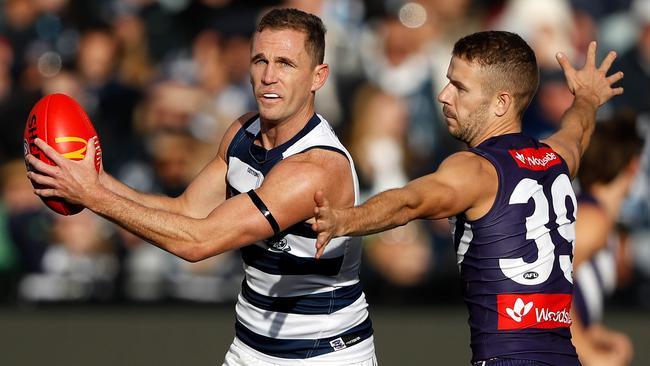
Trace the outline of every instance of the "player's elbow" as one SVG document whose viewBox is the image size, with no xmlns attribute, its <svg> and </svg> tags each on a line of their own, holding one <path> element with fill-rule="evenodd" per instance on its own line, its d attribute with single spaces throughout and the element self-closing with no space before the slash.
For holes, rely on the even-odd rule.
<svg viewBox="0 0 650 366">
<path fill-rule="evenodd" d="M 209 252 L 201 245 L 194 245 L 188 245 L 181 249 L 176 250 L 174 254 L 180 258 L 186 261 L 191 263 L 195 263 L 201 261 L 214 255 Z"/>
<path fill-rule="evenodd" d="M 203 240 L 199 238 L 193 238 L 193 239 L 185 242 L 177 246 L 173 252 L 177 256 L 189 262 L 194 263 L 204 260 L 220 253 L 221 252 L 219 244 L 212 240 L 207 239 Z"/>
</svg>

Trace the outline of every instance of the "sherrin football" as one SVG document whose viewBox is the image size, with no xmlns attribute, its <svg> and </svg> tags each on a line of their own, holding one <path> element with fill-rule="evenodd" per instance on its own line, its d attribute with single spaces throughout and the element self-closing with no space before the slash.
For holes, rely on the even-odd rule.
<svg viewBox="0 0 650 366">
<path fill-rule="evenodd" d="M 95 130 L 85 111 L 74 99 L 66 95 L 57 93 L 46 95 L 35 104 L 28 116 L 24 132 L 24 153 L 26 157 L 29 152 L 38 159 L 51 165 L 55 165 L 35 144 L 35 139 L 40 138 L 66 158 L 74 160 L 82 160 L 86 153 L 88 139 L 97 135 Z M 70 215 L 80 212 L 84 207 L 67 203 L 61 198 L 41 198 L 46 205 L 59 214 Z M 101 164 L 101 147 L 96 143 L 96 157 L 95 164 L 98 172 Z M 27 163 L 27 169 L 32 170 L 31 166 Z M 34 182 L 34 187 L 38 188 Z"/>
</svg>

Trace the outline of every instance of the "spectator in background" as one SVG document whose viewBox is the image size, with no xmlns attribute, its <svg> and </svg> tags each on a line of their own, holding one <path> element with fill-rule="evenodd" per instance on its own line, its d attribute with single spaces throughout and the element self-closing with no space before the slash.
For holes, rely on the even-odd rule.
<svg viewBox="0 0 650 366">
<path fill-rule="evenodd" d="M 616 107 L 620 109 L 626 109 L 637 114 L 650 113 L 650 13 L 650 0 L 633 0 L 630 11 L 631 19 L 638 27 L 638 33 L 636 42 L 629 50 L 622 54 L 617 66 L 625 73 L 626 77 L 622 84 L 626 91 L 625 95 L 619 100 L 615 102 Z"/>
<path fill-rule="evenodd" d="M 628 116 L 615 118 L 597 125 L 589 147 L 583 156 L 578 176 L 581 192 L 578 198 L 578 211 L 576 230 L 576 242 L 574 256 L 575 275 L 574 302 L 573 310 L 575 314 L 571 328 L 574 343 L 581 361 L 585 366 L 602 365 L 614 366 L 630 364 L 633 354 L 631 341 L 626 335 L 608 328 L 602 324 L 603 305 L 606 297 L 616 289 L 618 268 L 629 269 L 632 264 L 632 260 L 617 227 L 621 207 L 638 172 L 641 149 L 643 144 L 637 133 L 634 119 Z"/>
<path fill-rule="evenodd" d="M 522 126 L 524 133 L 540 139 L 546 138 L 559 129 L 562 117 L 564 113 L 571 105 L 574 98 L 570 91 L 566 86 L 561 70 L 549 69 L 543 69 L 540 73 L 540 82 L 538 91 L 524 115 L 524 122 Z"/>
<path fill-rule="evenodd" d="M 406 141 L 408 124 L 408 106 L 405 100 L 397 96 L 387 93 L 372 85 L 366 85 L 358 88 L 354 102 L 350 126 L 351 132 L 348 145 L 355 162 L 362 188 L 361 192 L 363 199 L 385 190 L 402 186 L 408 181 L 406 165 L 408 161 Z M 432 264 L 432 243 L 423 223 L 413 222 L 402 227 L 364 238 L 369 275 L 382 277 L 380 282 L 371 279 L 366 282 L 366 287 L 373 287 L 373 283 L 382 283 L 374 290 L 383 294 L 398 291 L 395 287 L 411 288 L 422 283 Z"/>
<path fill-rule="evenodd" d="M 540 70 L 540 79 L 539 90 L 525 114 L 523 131 L 531 136 L 542 139 L 548 137 L 559 128 L 561 116 L 573 101 L 573 96 L 565 86 L 563 74 L 555 60 L 555 56 L 559 49 L 564 51 L 569 59 L 575 62 L 581 62 L 584 58 L 579 47 L 575 42 L 576 29 L 575 16 L 569 0 L 560 0 L 538 1 L 532 0 L 508 0 L 499 15 L 492 20 L 492 26 L 496 29 L 511 31 L 521 35 L 531 46 L 535 52 Z"/>
<path fill-rule="evenodd" d="M 122 229 L 118 229 L 118 236 L 124 249 L 123 268 L 124 296 L 130 301 L 160 301 L 171 299 L 206 302 L 221 302 L 235 300 L 238 292 L 243 274 L 238 253 L 228 252 L 200 263 L 186 263 L 170 254 L 150 245 L 144 241 Z M 134 186 L 174 197 L 182 193 L 189 183 L 212 156 L 210 146 L 203 141 L 194 138 L 187 128 L 183 128 L 187 116 L 172 113 L 180 118 L 167 121 L 154 118 L 149 121 L 153 124 L 147 126 L 146 148 L 148 157 L 146 163 L 133 161 L 122 171 Z M 183 96 L 172 91 L 177 86 L 180 92 L 197 89 L 167 84 L 164 88 L 170 87 L 171 98 L 162 100 L 173 102 L 173 96 Z M 185 97 L 172 104 L 167 103 L 155 104 L 161 107 L 167 107 L 170 112 L 176 110 L 176 106 L 184 105 Z M 142 167 L 152 167 L 148 170 Z"/>
<path fill-rule="evenodd" d="M 18 171 L 22 172 L 23 166 L 23 161 L 15 161 L 0 165 L 0 302 L 12 298 L 15 291 L 15 277 L 18 271 L 18 267 L 17 248 L 12 236 L 10 224 L 10 215 L 23 209 L 23 207 L 35 201 L 26 189 L 21 189 L 24 185 L 24 180 L 19 179 L 15 172 Z"/>
<path fill-rule="evenodd" d="M 396 14 L 399 9 L 389 9 L 390 11 L 372 20 L 362 32 L 360 46 L 360 55 L 363 74 L 369 83 L 376 85 L 385 92 L 399 96 L 405 100 L 408 106 L 407 147 L 412 154 L 411 159 L 413 163 L 409 167 L 414 169 L 406 172 L 409 177 L 418 175 L 423 170 L 427 170 L 434 165 L 440 144 L 439 139 L 443 135 L 440 131 L 441 124 L 434 94 L 437 87 L 433 85 L 432 70 L 432 57 L 427 46 L 432 33 L 430 25 L 426 23 L 414 25 L 407 27 Z M 425 10 L 420 8 L 420 13 Z"/>
<path fill-rule="evenodd" d="M 105 221 L 92 214 L 87 209 L 74 216 L 55 215 L 52 227 L 50 232 L 51 240 L 42 258 L 42 272 L 26 275 L 19 281 L 19 295 L 23 300 L 34 301 L 106 301 L 111 300 L 115 293 L 114 282 L 119 269 L 114 245 L 110 240 L 110 228 Z"/>
<path fill-rule="evenodd" d="M 114 156 L 104 158 L 104 167 L 110 172 L 118 171 L 122 164 L 138 152 L 138 142 L 134 140 L 133 131 L 133 115 L 134 109 L 140 97 L 140 92 L 122 81 L 119 77 L 118 68 L 120 57 L 118 40 L 109 27 L 96 27 L 85 30 L 82 34 L 79 41 L 79 49 L 76 61 L 76 65 L 84 90 L 84 100 L 80 100 L 93 123 L 103 143 L 120 147 Z"/>
<path fill-rule="evenodd" d="M 149 46 L 147 42 L 147 34 L 144 23 L 140 17 L 130 13 L 125 13 L 116 17 L 111 24 L 113 33 L 114 33 L 118 43 L 120 57 L 117 63 L 117 67 L 118 79 L 130 87 L 140 89 L 145 88 L 152 80 L 155 74 L 155 67 L 149 54 Z"/>
<path fill-rule="evenodd" d="M 17 268 L 24 274 L 38 273 L 43 270 L 42 259 L 49 246 L 49 228 L 52 222 L 52 215 L 47 210 L 41 200 L 33 196 L 33 188 L 25 176 L 25 164 L 23 159 L 16 159 L 3 164 L 0 170 L 2 174 L 0 183 L 1 193 L 1 200 L 4 205 L 6 212 L 2 220 L 8 231 L 8 240 L 13 244 L 17 259 Z"/>
</svg>

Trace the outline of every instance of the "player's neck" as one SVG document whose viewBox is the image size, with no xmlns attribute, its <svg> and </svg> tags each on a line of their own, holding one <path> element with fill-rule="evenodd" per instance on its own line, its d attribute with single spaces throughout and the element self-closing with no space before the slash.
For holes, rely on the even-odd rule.
<svg viewBox="0 0 650 366">
<path fill-rule="evenodd" d="M 264 118 L 260 118 L 261 126 L 260 142 L 264 148 L 269 149 L 276 147 L 286 142 L 302 130 L 314 114 L 313 106 L 304 109 L 285 119 L 278 121 L 265 120 Z"/>
<path fill-rule="evenodd" d="M 474 147 L 479 145 L 486 140 L 492 137 L 497 136 L 513 133 L 521 132 L 521 123 L 517 121 L 507 120 L 495 120 L 488 124 L 484 130 L 474 139 L 467 143 L 468 147 Z"/>
</svg>

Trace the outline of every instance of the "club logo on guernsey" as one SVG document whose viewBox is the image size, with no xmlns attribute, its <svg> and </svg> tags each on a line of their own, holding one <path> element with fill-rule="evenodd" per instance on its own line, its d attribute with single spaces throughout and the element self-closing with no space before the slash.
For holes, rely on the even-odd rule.
<svg viewBox="0 0 650 366">
<path fill-rule="evenodd" d="M 277 239 L 272 239 L 274 238 L 265 240 L 265 242 L 269 247 L 270 250 L 276 252 L 287 252 L 291 250 L 291 248 L 288 244 L 287 240 L 285 238 Z"/>
<path fill-rule="evenodd" d="M 570 314 L 571 294 L 501 294 L 497 295 L 498 325 L 498 330 L 509 330 L 531 328 L 556 328 L 569 327 L 572 322 Z"/>
<path fill-rule="evenodd" d="M 509 153 L 520 168 L 539 171 L 542 170 L 546 170 L 553 166 L 561 163 L 559 156 L 550 148 L 545 147 L 537 149 L 533 148 L 528 148 L 517 150 L 509 150 Z"/>
</svg>

